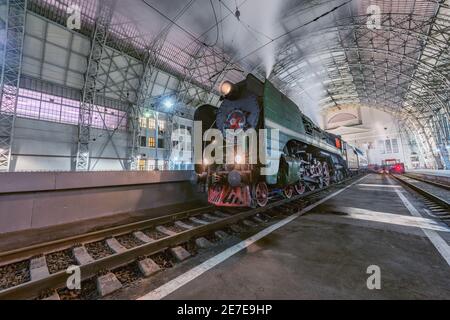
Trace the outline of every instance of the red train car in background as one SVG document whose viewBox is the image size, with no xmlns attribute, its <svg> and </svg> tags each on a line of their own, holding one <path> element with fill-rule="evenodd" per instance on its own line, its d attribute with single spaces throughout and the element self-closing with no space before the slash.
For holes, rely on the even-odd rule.
<svg viewBox="0 0 450 320">
<path fill-rule="evenodd" d="M 400 162 L 399 160 L 393 159 L 388 159 L 383 161 L 383 165 L 385 172 L 396 174 L 404 174 L 405 172 L 405 167 L 404 163 Z"/>
</svg>

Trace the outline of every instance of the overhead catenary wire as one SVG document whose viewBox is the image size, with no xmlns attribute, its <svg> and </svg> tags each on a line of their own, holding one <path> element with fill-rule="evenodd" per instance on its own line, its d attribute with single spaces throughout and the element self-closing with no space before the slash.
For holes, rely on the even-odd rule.
<svg viewBox="0 0 450 320">
<path fill-rule="evenodd" d="M 178 13 L 176 18 L 171 18 L 153 5 L 147 2 L 147 0 L 142 0 L 145 4 L 156 12 L 161 16 L 167 20 L 171 22 L 172 25 L 174 25 L 192 37 L 195 38 L 195 35 L 185 28 L 176 22 L 181 16 Z M 188 2 L 189 7 L 188 6 L 184 6 L 188 8 L 193 4 L 192 3 L 196 0 L 191 0 L 189 4 Z M 183 14 L 188 10 L 183 10 L 185 9 L 181 10 L 184 11 Z"/>
<path fill-rule="evenodd" d="M 219 24 L 217 16 L 214 5 L 212 0 L 210 0 L 210 2 L 212 9 L 215 20 L 216 34 L 216 39 L 214 43 L 206 46 L 211 47 L 216 46 L 219 40 Z"/>
<path fill-rule="evenodd" d="M 194 41 L 200 41 L 203 45 L 208 45 L 199 39 L 202 37 L 217 26 L 219 24 L 229 17 L 231 14 L 226 15 L 226 16 L 219 20 L 216 20 L 215 24 L 210 27 L 204 32 L 198 36 L 197 36 L 187 29 L 176 22 L 177 19 L 173 19 L 157 8 L 146 0 L 142 0 L 145 4 L 156 12 L 161 16 L 170 22 L 184 32 L 194 39 Z M 242 5 L 248 1 L 249 0 L 245 0 L 239 5 Z"/>
<path fill-rule="evenodd" d="M 309 25 L 330 14 L 353 1 L 354 0 L 347 0 L 347 1 L 333 8 L 311 20 L 303 24 L 285 32 L 273 38 L 266 36 L 267 38 L 271 38 L 267 42 L 263 44 L 241 57 L 234 61 L 231 61 L 230 64 L 237 64 L 241 62 L 247 58 L 263 49 L 273 43 L 302 28 Z M 143 2 L 162 16 L 166 19 L 170 21 L 176 26 L 194 39 L 194 41 L 200 41 L 199 39 L 217 26 L 221 22 L 231 15 L 235 16 L 232 11 L 225 5 L 223 6 L 232 12 L 227 15 L 220 21 L 216 21 L 216 23 L 199 36 L 196 36 L 191 32 L 182 26 L 162 12 L 157 8 L 145 0 L 142 0 Z M 228 67 L 224 67 L 223 69 L 216 73 L 216 75 L 221 73 L 225 71 Z M 241 5 L 248 1 L 249 0 L 244 0 Z M 207 46 L 202 40 L 201 43 Z M 223 4 L 223 1 L 219 0 L 219 2 Z M 210 77 L 213 78 L 214 76 Z"/>
<path fill-rule="evenodd" d="M 219 24 L 220 22 L 220 27 L 222 31 L 221 33 L 222 47 L 223 49 L 225 46 L 224 34 L 223 29 L 224 29 L 223 24 L 223 19 L 222 21 L 223 15 L 222 6 L 219 5 L 219 9 L 220 15 L 221 18 Z"/>
<path fill-rule="evenodd" d="M 315 18 L 303 24 L 285 32 L 273 38 L 264 44 L 260 46 L 236 60 L 234 63 L 238 63 L 266 47 L 274 42 L 275 42 L 288 35 L 304 27 L 315 22 L 324 17 L 330 14 L 353 1 L 354 0 L 348 0 L 340 5 L 335 7 Z"/>
<path fill-rule="evenodd" d="M 184 47 L 184 50 L 188 48 L 192 43 L 196 41 L 200 41 L 200 39 L 216 27 L 216 24 L 214 24 L 194 39 L 189 44 Z M 223 23 L 226 19 L 232 15 L 234 16 L 234 13 L 232 12 L 222 17 L 218 22 L 218 24 L 222 24 L 223 26 Z M 240 4 L 240 6 L 244 5 L 248 0 L 243 0 Z M 222 40 L 224 43 L 223 36 L 223 31 L 222 34 Z M 221 7 L 220 5 L 220 9 L 221 11 Z M 203 43 L 202 40 L 201 42 Z M 220 3 L 220 0 L 219 1 Z"/>
<path fill-rule="evenodd" d="M 304 27 L 313 23 L 326 16 L 330 14 L 353 1 L 354 0 L 347 0 L 347 1 L 333 8 L 311 20 L 303 24 L 285 32 L 275 37 L 270 39 L 270 40 L 241 57 L 236 60 L 231 62 L 230 64 L 238 64 L 247 58 L 263 49 L 271 44 L 292 33 Z M 225 67 L 214 75 L 211 77 L 215 77 L 223 72 L 228 68 Z"/>
<path fill-rule="evenodd" d="M 238 19 L 237 19 L 251 34 L 253 30 L 253 33 L 259 34 L 270 40 L 272 40 L 273 39 L 269 36 L 260 31 L 259 31 L 254 28 L 249 24 L 244 22 L 241 17 Z M 234 12 L 226 5 L 224 1 L 220 0 L 218 0 L 220 4 L 222 4 L 230 13 L 234 15 Z M 260 40 L 255 37 L 258 42 Z M 238 9 L 238 7 L 236 4 L 236 8 Z"/>
<path fill-rule="evenodd" d="M 232 64 L 237 64 L 241 62 L 250 56 L 263 49 L 269 45 L 290 34 L 308 25 L 313 23 L 326 16 L 332 13 L 342 7 L 350 3 L 353 0 L 349 0 L 337 6 L 309 21 L 303 24 L 285 32 L 273 38 L 270 37 L 266 35 L 264 36 L 270 40 L 248 53 L 241 57 L 237 60 L 232 62 Z M 209 78 L 211 79 L 217 76 L 228 69 L 225 67 Z M 231 9 L 225 5 L 223 6 L 232 13 Z M 221 0 L 218 1 L 224 4 Z"/>
<path fill-rule="evenodd" d="M 199 42 L 204 45 L 207 46 L 207 44 L 200 40 L 205 35 L 212 30 L 219 24 L 222 24 L 226 19 L 232 15 L 234 16 L 233 13 L 229 13 L 223 17 L 213 25 L 206 30 L 204 32 L 197 36 L 195 36 L 190 32 L 184 28 L 175 23 L 173 24 L 176 26 L 193 38 L 193 40 L 191 41 L 186 45 L 176 54 L 172 57 L 175 59 L 182 53 L 180 52 L 186 52 L 187 49 L 195 42 Z M 146 0 L 142 0 L 145 4 L 154 10 L 163 17 L 167 20 L 172 22 L 173 19 L 172 19 L 156 8 L 152 5 L 146 2 Z M 249 0 L 244 0 L 238 5 L 240 6 L 244 5 Z M 222 33 L 222 39 L 223 37 L 223 31 Z"/>
<path fill-rule="evenodd" d="M 161 29 L 161 30 L 155 37 L 153 43 L 149 45 L 149 50 L 153 50 L 152 47 L 153 47 L 157 44 L 159 39 L 165 37 L 171 28 L 175 23 L 176 21 L 182 17 L 193 4 L 196 0 L 190 0 L 172 19 L 165 15 L 163 15 L 166 19 L 170 21 L 170 24 Z M 147 5 L 150 6 L 145 0 L 141 0 Z M 163 13 L 159 12 L 157 13 L 161 14 Z"/>
</svg>

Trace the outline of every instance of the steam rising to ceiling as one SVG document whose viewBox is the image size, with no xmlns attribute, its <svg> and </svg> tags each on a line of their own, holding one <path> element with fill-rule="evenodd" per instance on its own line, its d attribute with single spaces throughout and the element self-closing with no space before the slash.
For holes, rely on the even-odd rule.
<svg viewBox="0 0 450 320">
<path fill-rule="evenodd" d="M 220 35 L 220 40 L 218 44 L 236 60 L 247 55 L 249 53 L 267 43 L 283 31 L 279 23 L 281 16 L 282 9 L 286 6 L 287 1 L 261 0 L 219 0 L 213 1 L 219 18 L 230 14 L 230 16 L 221 23 L 219 23 Z M 263 64 L 266 77 L 269 77 L 275 63 L 275 51 L 277 43 L 267 45 L 253 55 L 247 58 L 243 62 L 251 68 Z M 213 41 L 216 36 L 216 30 L 211 30 L 207 35 L 207 41 Z M 201 4 L 205 0 L 196 0 Z"/>
<path fill-rule="evenodd" d="M 284 16 L 282 20 L 287 30 L 295 30 L 298 26 L 307 25 L 290 34 L 287 40 L 293 53 L 278 64 L 275 70 L 278 71 L 272 76 L 283 78 L 289 83 L 287 93 L 306 115 L 317 125 L 321 125 L 321 109 L 324 99 L 331 96 L 331 93 L 327 86 L 330 82 L 329 73 L 334 71 L 325 62 L 330 60 L 330 54 L 317 51 L 317 48 L 322 48 L 324 43 L 335 43 L 339 41 L 338 35 L 333 32 L 319 34 L 315 32 L 334 24 L 335 19 L 339 18 L 343 11 L 348 10 L 347 6 L 343 6 L 336 10 L 334 9 L 346 2 L 342 0 L 305 2 L 304 8 L 294 14 Z M 332 104 L 334 100 L 328 98 L 327 102 Z"/>
<path fill-rule="evenodd" d="M 258 46 L 261 43 L 266 43 L 278 34 L 280 30 L 279 23 L 278 25 L 283 6 L 283 1 L 263 0 L 252 0 L 250 4 L 242 8 L 241 19 L 252 28 L 248 27 L 246 28 L 253 32 L 253 36 L 249 31 L 239 34 L 238 38 L 237 45 L 244 48 L 249 47 L 245 44 L 251 43 L 254 37 L 258 37 Z M 269 77 L 273 69 L 275 62 L 275 52 L 276 46 L 273 42 L 265 47 L 257 53 L 263 64 L 266 77 Z M 257 6 L 258 10 L 254 10 Z"/>
<path fill-rule="evenodd" d="M 316 124 L 320 123 L 320 101 L 326 94 L 323 84 L 327 79 L 321 61 L 313 61 L 310 56 L 316 54 L 310 50 L 313 46 L 307 45 L 311 41 L 327 41 L 323 39 L 311 39 L 308 35 L 328 21 L 333 20 L 331 16 L 315 21 L 306 28 L 301 28 L 293 34 L 273 42 L 271 40 L 284 33 L 314 19 L 343 1 L 339 0 L 322 2 L 317 0 L 311 8 L 298 12 L 294 15 L 289 15 L 290 7 L 298 7 L 298 1 L 290 0 L 285 1 L 267 0 L 197 0 L 171 1 L 145 0 L 161 11 L 167 17 L 157 16 L 158 23 L 152 19 L 148 20 L 148 9 L 133 13 L 136 20 L 143 21 L 142 29 L 151 32 L 147 27 L 151 22 L 160 26 L 170 24 L 168 18 L 175 18 L 182 8 L 186 6 L 189 8 L 176 21 L 177 25 L 171 31 L 171 35 L 168 40 L 173 42 L 181 48 L 185 48 L 185 43 L 193 41 L 186 32 L 200 36 L 200 40 L 206 44 L 223 48 L 232 58 L 232 63 L 237 61 L 248 72 L 253 72 L 256 66 L 267 78 L 272 77 L 275 81 L 280 72 L 286 72 L 291 73 L 292 66 L 303 64 L 300 72 L 295 72 L 294 78 L 289 81 L 290 87 L 285 91 Z M 300 36 L 306 38 L 292 65 L 274 69 L 277 59 L 277 50 L 287 41 L 291 42 L 290 36 L 294 38 Z M 284 88 L 282 83 L 274 81 L 280 89 Z M 300 58 L 309 54 L 308 60 Z M 155 12 L 150 11 L 151 15 L 155 17 Z M 309 6 L 307 1 L 304 6 Z M 186 41 L 181 40 L 184 36 Z M 295 2 L 296 6 L 291 6 Z"/>
</svg>

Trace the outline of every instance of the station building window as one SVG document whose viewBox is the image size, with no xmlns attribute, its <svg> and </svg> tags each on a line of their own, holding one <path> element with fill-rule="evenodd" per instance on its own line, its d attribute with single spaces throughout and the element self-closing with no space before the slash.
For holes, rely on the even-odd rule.
<svg viewBox="0 0 450 320">
<path fill-rule="evenodd" d="M 399 147 L 398 139 L 396 138 L 392 139 L 380 140 L 378 142 L 378 149 L 380 152 L 380 154 L 396 154 L 400 152 Z"/>
<path fill-rule="evenodd" d="M 164 133 L 166 129 L 166 121 L 164 120 L 158 120 L 158 130 L 162 133 Z"/>
<path fill-rule="evenodd" d="M 141 136 L 140 139 L 140 146 L 142 147 L 146 147 L 147 145 L 147 141 L 145 140 L 147 140 L 145 136 Z"/>
<path fill-rule="evenodd" d="M 378 145 L 378 149 L 381 155 L 382 154 L 386 154 L 385 145 L 385 141 L 383 140 L 379 140 L 377 144 Z"/>
<path fill-rule="evenodd" d="M 59 96 L 43 93 L 37 91 L 19 88 L 19 93 L 16 113 L 18 117 L 34 119 L 75 125 L 79 125 L 81 102 L 74 99 L 63 98 Z M 92 118 L 92 127 L 111 130 L 127 130 L 127 116 L 126 112 L 117 109 L 104 107 L 97 105 L 93 105 Z M 2 100 L 0 106 L 0 111 L 7 113 L 11 112 L 5 108 Z M 3 99 L 9 99 L 6 94 Z"/>
<path fill-rule="evenodd" d="M 147 161 L 148 167 L 147 165 L 147 169 L 151 171 L 155 169 L 155 167 L 156 163 L 154 159 L 150 159 Z"/>
<path fill-rule="evenodd" d="M 139 170 L 142 171 L 144 171 L 146 168 L 146 160 L 140 159 L 139 162 L 138 167 L 139 165 Z"/>
<path fill-rule="evenodd" d="M 153 131 L 156 127 L 156 122 L 154 118 L 149 118 L 148 121 L 148 127 L 149 129 L 153 129 Z"/>
<path fill-rule="evenodd" d="M 164 139 L 158 139 L 158 148 L 163 149 L 164 147 Z"/>
<path fill-rule="evenodd" d="M 148 140 L 148 147 L 153 148 L 157 147 L 156 146 L 155 138 L 153 137 L 149 137 Z"/>
<path fill-rule="evenodd" d="M 386 146 L 385 150 L 387 154 L 392 154 L 392 146 L 391 139 L 390 141 L 389 139 L 385 141 Z"/>
<path fill-rule="evenodd" d="M 142 128 L 146 128 L 148 127 L 147 122 L 147 118 L 143 117 L 141 117 L 140 120 L 140 127 Z"/>
<path fill-rule="evenodd" d="M 392 139 L 392 145 L 393 153 L 398 153 L 400 152 L 399 148 L 398 139 Z"/>
</svg>

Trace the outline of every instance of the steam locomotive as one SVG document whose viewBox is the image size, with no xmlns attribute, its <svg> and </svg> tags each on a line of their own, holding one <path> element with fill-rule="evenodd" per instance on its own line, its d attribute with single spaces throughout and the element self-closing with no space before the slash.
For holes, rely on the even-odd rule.
<svg viewBox="0 0 450 320">
<path fill-rule="evenodd" d="M 236 84 L 226 81 L 221 84 L 222 103 L 219 108 L 209 105 L 202 105 L 196 111 L 193 119 L 202 123 L 202 132 L 204 136 L 212 129 L 228 137 L 226 142 L 211 139 L 203 144 L 203 163 L 195 166 L 198 181 L 204 184 L 207 189 L 209 203 L 217 206 L 240 207 L 265 207 L 272 196 L 278 194 L 288 198 L 324 187 L 343 180 L 352 174 L 348 163 L 352 158 L 352 168 L 358 165 L 358 154 L 338 136 L 323 131 L 301 112 L 297 105 L 281 92 L 269 81 L 262 82 L 250 73 L 246 79 Z M 257 135 L 257 147 L 259 151 L 255 162 L 255 148 L 249 147 L 251 136 L 250 132 Z M 215 160 L 208 160 L 204 152 L 211 150 Z M 225 159 L 225 153 L 234 155 L 231 161 L 216 161 Z M 238 142 L 232 137 L 239 134 L 244 135 L 244 140 Z M 269 166 L 277 170 L 268 170 Z"/>
</svg>

